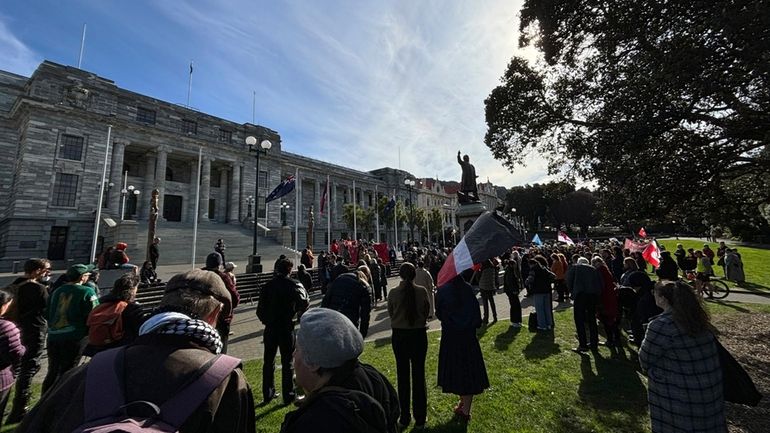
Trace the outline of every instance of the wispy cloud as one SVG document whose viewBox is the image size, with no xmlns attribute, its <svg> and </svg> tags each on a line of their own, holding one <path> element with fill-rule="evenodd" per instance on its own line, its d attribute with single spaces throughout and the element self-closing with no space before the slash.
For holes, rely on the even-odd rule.
<svg viewBox="0 0 770 433">
<path fill-rule="evenodd" d="M 2 53 L 2 60 L 0 61 L 3 69 L 20 75 L 29 76 L 42 60 L 42 56 L 37 54 L 14 35 L 10 30 L 6 23 L 9 19 L 0 14 L 0 53 Z"/>
<path fill-rule="evenodd" d="M 182 102 L 186 88 L 185 67 L 191 58 L 196 63 L 191 104 L 202 111 L 240 122 L 252 121 L 252 92 L 257 92 L 256 121 L 281 133 L 285 150 L 363 170 L 399 165 L 399 149 L 401 167 L 419 176 L 458 179 L 460 171 L 454 158 L 457 150 L 469 154 L 481 178 L 505 186 L 545 180 L 545 163 L 535 157 L 529 166 L 509 173 L 491 154 L 484 144 L 484 99 L 497 84 L 517 46 L 519 0 L 482 0 L 471 2 L 448 2 L 439 0 L 368 2 L 289 0 L 278 2 L 183 0 L 172 2 L 149 2 L 82 5 L 79 15 L 97 17 L 103 27 L 111 29 L 108 36 L 92 28 L 86 50 L 96 53 L 90 59 L 101 74 L 130 89 L 173 102 Z M 27 74 L 40 61 L 0 24 L 0 50 L 15 40 L 21 70 Z M 126 46 L 124 64 L 93 59 L 115 46 Z M 144 21 L 144 31 L 130 23 Z"/>
</svg>

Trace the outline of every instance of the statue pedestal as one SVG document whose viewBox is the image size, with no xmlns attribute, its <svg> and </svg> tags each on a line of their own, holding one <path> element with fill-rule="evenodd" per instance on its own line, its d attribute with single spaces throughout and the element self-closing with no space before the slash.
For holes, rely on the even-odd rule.
<svg viewBox="0 0 770 433">
<path fill-rule="evenodd" d="M 487 211 L 486 206 L 482 203 L 476 202 L 472 203 L 460 204 L 455 214 L 459 226 L 460 236 L 464 236 L 466 232 L 480 215 Z"/>
<path fill-rule="evenodd" d="M 283 246 L 287 246 L 292 247 L 291 242 L 291 227 L 287 225 L 285 225 L 281 227 L 280 232 L 280 241 Z"/>
</svg>

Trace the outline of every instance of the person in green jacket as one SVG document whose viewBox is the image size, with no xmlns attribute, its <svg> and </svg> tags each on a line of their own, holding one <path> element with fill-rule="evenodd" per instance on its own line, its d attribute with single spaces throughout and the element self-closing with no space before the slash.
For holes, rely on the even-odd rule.
<svg viewBox="0 0 770 433">
<path fill-rule="evenodd" d="M 65 274 L 66 283 L 54 291 L 49 298 L 48 307 L 48 342 L 47 346 L 48 362 L 48 370 L 42 386 L 43 393 L 54 386 L 59 379 L 69 370 L 76 366 L 79 362 L 88 332 L 87 319 L 90 312 L 98 303 L 98 296 L 93 288 L 85 284 L 94 268 L 93 265 L 76 264 L 70 267 Z"/>
</svg>

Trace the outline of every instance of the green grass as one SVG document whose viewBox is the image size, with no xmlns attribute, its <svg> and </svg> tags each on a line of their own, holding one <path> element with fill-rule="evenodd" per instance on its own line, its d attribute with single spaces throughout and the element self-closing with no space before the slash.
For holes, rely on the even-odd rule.
<svg viewBox="0 0 770 433">
<path fill-rule="evenodd" d="M 569 350 L 576 345 L 571 309 L 555 313 L 557 327 L 554 334 L 533 334 L 524 329 L 510 328 L 507 320 L 479 330 L 480 341 L 492 387 L 474 399 L 473 418 L 467 428 L 453 420 L 452 411 L 457 397 L 442 393 L 436 385 L 437 358 L 440 332 L 429 333 L 429 347 L 426 368 L 428 380 L 428 432 L 442 433 L 447 432 L 604 432 L 649 433 L 645 378 L 639 373 L 637 351 L 628 349 L 613 355 L 608 348 L 601 348 L 595 355 L 580 355 Z M 395 384 L 396 378 L 393 353 L 388 338 L 366 344 L 362 360 L 375 366 Z M 256 409 L 257 432 L 278 432 L 284 415 L 292 409 L 274 402 Z M 770 313 L 770 305 L 742 304 L 727 302 L 707 302 L 712 315 L 719 316 L 757 312 Z M 262 360 L 246 361 L 244 369 L 256 399 L 260 399 Z M 280 371 L 276 371 L 276 383 L 280 383 Z M 39 383 L 35 388 L 35 396 L 39 395 Z M 1 432 L 10 432 L 11 428 L 7 426 Z"/>
<path fill-rule="evenodd" d="M 729 242 L 726 243 L 728 247 L 735 246 L 741 255 L 744 266 L 744 270 L 746 278 L 746 282 L 740 285 L 740 289 L 752 292 L 766 293 L 770 292 L 770 267 L 767 266 L 770 261 L 770 249 L 764 249 L 733 245 Z M 715 253 L 718 248 L 718 243 L 707 242 L 696 240 L 687 240 L 666 239 L 658 241 L 660 245 L 664 245 L 667 249 L 673 253 L 676 249 L 676 244 L 681 243 L 685 249 L 692 248 L 696 250 L 702 249 L 704 244 L 708 244 Z M 714 266 L 714 271 L 718 277 L 724 277 L 721 266 Z M 727 282 L 732 287 L 736 287 L 735 283 Z"/>
</svg>

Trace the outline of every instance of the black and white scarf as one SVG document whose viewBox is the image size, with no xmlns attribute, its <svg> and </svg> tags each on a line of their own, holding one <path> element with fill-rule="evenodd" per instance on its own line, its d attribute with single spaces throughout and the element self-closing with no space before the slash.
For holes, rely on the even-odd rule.
<svg viewBox="0 0 770 433">
<path fill-rule="evenodd" d="M 177 312 L 170 311 L 160 313 L 153 316 L 142 325 L 139 331 L 139 335 L 152 334 L 185 335 L 209 349 L 213 353 L 218 354 L 222 351 L 223 345 L 219 334 L 217 330 L 203 320 L 194 319 L 184 314 Z"/>
</svg>

